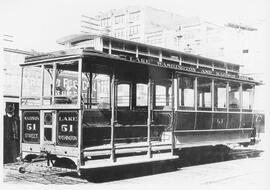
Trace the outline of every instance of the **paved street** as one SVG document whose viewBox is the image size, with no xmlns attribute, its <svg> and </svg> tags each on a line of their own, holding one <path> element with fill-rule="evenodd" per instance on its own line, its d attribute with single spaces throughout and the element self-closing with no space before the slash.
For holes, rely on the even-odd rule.
<svg viewBox="0 0 270 190">
<path fill-rule="evenodd" d="M 114 184 L 169 184 L 189 186 L 192 185 L 220 185 L 233 186 L 240 185 L 243 187 L 263 187 L 267 183 L 269 184 L 267 172 L 266 167 L 266 159 L 263 155 L 262 157 L 242 159 L 221 162 L 202 165 L 192 166 L 181 168 L 179 170 L 171 172 L 148 176 L 128 179 L 119 181 L 114 181 L 110 183 Z M 269 169 L 268 172 L 269 175 Z"/>
<path fill-rule="evenodd" d="M 120 178 L 103 181 L 93 180 L 91 176 L 86 180 L 77 177 L 75 173 L 62 173 L 57 170 L 42 168 L 38 172 L 33 170 L 33 173 L 26 172 L 25 174 L 18 173 L 16 165 L 5 165 L 4 170 L 4 182 L 11 184 L 88 184 L 88 185 L 96 183 L 119 185 L 137 184 L 144 185 L 167 185 L 167 184 L 179 186 L 191 186 L 220 187 L 236 187 L 241 186 L 250 189 L 261 187 L 258 189 L 266 189 L 266 185 L 269 184 L 269 164 L 267 164 L 267 160 L 269 160 L 268 152 L 263 152 L 260 157 L 246 158 L 213 163 L 180 167 L 175 170 L 156 172 L 158 173 L 153 175 L 137 172 L 144 169 L 147 170 L 146 166 L 139 167 L 135 166 L 135 170 L 129 169 L 127 173 L 121 168 L 115 169 L 129 176 Z M 98 175 L 103 175 L 109 171 L 102 171 L 98 174 L 94 173 L 95 177 Z M 118 172 L 109 170 L 112 176 Z"/>
</svg>

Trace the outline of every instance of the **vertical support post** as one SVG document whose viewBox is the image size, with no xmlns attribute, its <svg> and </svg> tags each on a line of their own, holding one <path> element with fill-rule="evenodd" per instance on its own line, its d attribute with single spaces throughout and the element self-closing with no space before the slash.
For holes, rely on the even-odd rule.
<svg viewBox="0 0 270 190">
<path fill-rule="evenodd" d="M 82 59 L 79 59 L 78 62 L 78 104 L 80 108 L 78 111 L 78 150 L 78 158 L 77 169 L 79 172 L 79 169 L 82 164 L 82 154 L 83 142 L 82 127 L 83 115 L 83 111 L 81 105 L 81 101 L 82 83 Z"/>
<path fill-rule="evenodd" d="M 178 110 L 179 106 L 181 106 L 182 105 L 180 101 L 179 103 L 179 91 L 180 79 L 178 74 L 177 78 L 176 91 L 176 110 Z M 181 90 L 181 96 L 183 92 Z M 181 99 L 182 101 L 182 96 Z"/>
<path fill-rule="evenodd" d="M 19 140 L 20 146 L 20 160 L 24 159 L 23 158 L 22 155 L 23 157 L 22 152 L 22 110 L 20 109 L 19 113 L 19 117 L 21 121 L 20 124 L 20 142 Z M 23 67 L 21 67 L 20 80 L 21 81 L 20 88 L 20 93 L 19 102 L 19 106 L 23 105 L 22 104 L 22 97 L 23 93 L 22 95 L 23 83 Z"/>
<path fill-rule="evenodd" d="M 44 65 L 42 65 L 41 68 L 41 87 L 40 102 L 41 107 L 43 105 L 43 101 L 44 89 Z"/>
<path fill-rule="evenodd" d="M 81 94 L 82 90 L 81 88 L 82 86 L 82 59 L 79 59 L 78 62 L 78 105 L 80 108 L 81 104 L 82 101 L 81 98 L 82 92 Z"/>
<path fill-rule="evenodd" d="M 226 104 L 227 112 L 229 112 L 229 82 L 227 82 L 226 85 Z"/>
<path fill-rule="evenodd" d="M 170 99 L 169 94 L 169 87 L 166 87 L 166 106 L 169 106 L 169 97 Z"/>
<path fill-rule="evenodd" d="M 57 70 L 56 72 L 57 68 L 56 63 L 55 61 L 53 64 L 53 76 L 52 91 L 52 104 L 56 103 L 55 102 L 55 90 L 56 82 L 56 78 Z"/>
<path fill-rule="evenodd" d="M 151 115 L 152 107 L 152 82 L 150 78 L 149 77 L 148 84 L 148 91 L 147 98 L 148 106 L 148 110 L 147 127 L 147 137 L 148 149 L 147 154 L 149 158 L 152 158 L 152 152 L 151 135 L 151 121 L 152 121 L 151 117 L 152 113 Z"/>
<path fill-rule="evenodd" d="M 113 53 L 112 52 L 112 50 L 111 39 L 109 39 L 109 54 Z"/>
<path fill-rule="evenodd" d="M 240 117 L 239 128 L 241 128 L 242 124 L 242 116 L 243 102 L 243 85 L 244 84 L 240 83 L 239 91 L 239 95 L 240 103 L 239 102 L 240 106 L 239 104 L 240 110 Z"/>
<path fill-rule="evenodd" d="M 197 99 L 198 95 L 197 84 L 198 79 L 199 78 L 195 77 L 194 84 L 194 102 L 195 106 L 194 104 L 195 108 L 195 111 L 197 111 L 198 103 L 198 97 Z"/>
<path fill-rule="evenodd" d="M 253 111 L 254 107 L 254 103 L 255 93 L 255 85 L 252 86 L 252 90 L 251 94 L 252 92 L 251 96 L 250 109 L 252 109 L 252 112 L 255 112 Z"/>
<path fill-rule="evenodd" d="M 251 104 L 252 114 L 252 125 L 251 126 L 255 128 L 254 123 L 254 116 L 255 118 L 254 109 L 254 105 L 255 91 L 255 85 L 253 85 L 252 88 Z"/>
<path fill-rule="evenodd" d="M 115 90 L 116 90 L 115 87 L 115 76 L 114 69 L 113 67 L 113 71 L 111 83 L 111 155 L 110 159 L 114 162 L 116 161 L 115 158 L 115 150 L 114 137 L 115 133 L 114 135 L 115 130 L 114 132 L 115 124 L 115 93 L 116 95 Z"/>
<path fill-rule="evenodd" d="M 215 92 L 214 88 L 215 90 L 214 85 L 214 79 L 212 79 L 211 84 L 211 106 L 213 112 L 214 110 L 215 104 L 214 100 L 215 100 L 214 96 L 215 98 Z"/>
<path fill-rule="evenodd" d="M 213 129 L 214 116 L 215 104 L 215 95 L 216 97 L 215 92 L 215 88 L 214 83 L 215 83 L 214 79 L 212 79 L 211 84 L 211 105 L 212 109 L 211 118 L 211 129 Z"/>
<path fill-rule="evenodd" d="M 163 56 L 162 54 L 162 50 L 160 50 L 159 53 L 159 62 L 162 62 Z"/>
<path fill-rule="evenodd" d="M 227 116 L 226 129 L 228 128 L 229 116 L 228 112 L 229 114 L 229 82 L 227 82 L 226 87 L 226 110 L 227 114 L 226 112 Z"/>
<path fill-rule="evenodd" d="M 195 115 L 194 130 L 196 129 L 197 121 L 197 114 L 198 100 L 198 92 L 197 87 L 198 77 L 195 77 L 194 84 L 194 103 Z"/>
<path fill-rule="evenodd" d="M 136 46 L 136 58 L 140 57 L 139 56 L 139 49 L 137 44 Z"/>
<path fill-rule="evenodd" d="M 240 106 L 239 104 L 240 110 L 240 112 L 242 112 L 243 106 L 243 90 L 242 83 L 240 83 L 239 92 L 239 102 Z"/>
<path fill-rule="evenodd" d="M 172 122 L 171 123 L 172 127 L 171 125 L 171 154 L 174 155 L 175 144 L 174 129 L 174 123 L 175 107 L 174 98 L 175 88 L 174 75 L 174 71 L 172 71 L 172 85 L 171 83 L 172 87 L 172 93 L 171 91 L 172 96 L 171 99 L 172 97 L 172 111 L 171 115 L 172 113 L 171 118 Z"/>
<path fill-rule="evenodd" d="M 90 70 L 89 81 L 90 85 L 89 86 L 90 89 L 89 90 L 90 95 L 89 96 L 89 103 L 88 107 L 91 108 L 92 106 L 92 87 L 93 83 L 92 85 L 93 81 L 93 79 L 92 81 L 93 77 L 92 70 Z"/>
</svg>

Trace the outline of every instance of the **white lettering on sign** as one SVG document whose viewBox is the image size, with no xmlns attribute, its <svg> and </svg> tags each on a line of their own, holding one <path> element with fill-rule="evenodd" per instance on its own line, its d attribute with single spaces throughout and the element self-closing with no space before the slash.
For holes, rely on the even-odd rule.
<svg viewBox="0 0 270 190">
<path fill-rule="evenodd" d="M 59 117 L 59 121 L 78 121 L 77 117 Z"/>
<path fill-rule="evenodd" d="M 39 117 L 37 116 L 25 116 L 24 118 L 25 120 L 38 121 L 39 119 Z"/>
<path fill-rule="evenodd" d="M 38 138 L 38 134 L 32 134 L 26 133 L 24 134 L 25 138 L 29 138 L 34 139 Z"/>
<path fill-rule="evenodd" d="M 59 140 L 66 140 L 71 141 L 75 141 L 78 139 L 76 138 L 78 137 L 74 136 L 60 135 L 58 136 Z"/>
<path fill-rule="evenodd" d="M 64 132 L 73 132 L 73 125 L 62 124 L 61 127 L 61 131 Z"/>
<path fill-rule="evenodd" d="M 28 123 L 26 125 L 26 129 L 29 131 L 33 130 L 34 132 L 36 129 L 36 124 Z"/>
</svg>

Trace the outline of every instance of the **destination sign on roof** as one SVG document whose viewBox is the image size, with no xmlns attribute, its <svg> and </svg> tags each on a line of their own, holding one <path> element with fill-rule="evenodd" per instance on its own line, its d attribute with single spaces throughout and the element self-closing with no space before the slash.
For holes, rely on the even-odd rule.
<svg viewBox="0 0 270 190">
<path fill-rule="evenodd" d="M 179 64 L 162 62 L 160 61 L 156 61 L 150 58 L 151 59 L 145 58 L 141 58 L 129 56 L 121 57 L 121 58 L 130 61 L 135 61 L 139 63 L 153 65 L 161 67 L 174 69 L 182 71 L 190 72 L 200 74 L 209 75 L 218 77 L 222 77 L 234 79 L 247 80 L 249 81 L 252 80 L 251 78 L 234 74 L 223 72 L 213 70 L 209 69 L 202 68 L 198 68 L 190 66 L 191 67 L 181 65 Z"/>
</svg>

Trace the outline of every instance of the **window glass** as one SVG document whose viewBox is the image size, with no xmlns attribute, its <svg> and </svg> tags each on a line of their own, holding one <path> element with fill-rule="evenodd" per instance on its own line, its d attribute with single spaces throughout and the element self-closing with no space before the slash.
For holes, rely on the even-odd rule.
<svg viewBox="0 0 270 190">
<path fill-rule="evenodd" d="M 226 82 L 224 81 L 219 80 L 215 80 L 214 83 L 214 91 L 215 89 L 214 96 L 214 107 L 217 108 L 226 108 Z"/>
<path fill-rule="evenodd" d="M 109 20 L 109 18 L 105 18 L 101 20 L 101 26 L 104 27 L 109 26 L 110 25 Z"/>
<path fill-rule="evenodd" d="M 243 96 L 242 94 L 243 99 L 243 103 L 242 108 L 245 109 L 251 109 L 252 107 L 253 94 L 252 85 L 247 84 L 243 84 L 242 86 L 243 90 L 242 89 L 243 93 Z"/>
<path fill-rule="evenodd" d="M 134 25 L 136 26 L 130 26 L 129 35 L 131 36 L 139 33 L 139 25 Z"/>
<path fill-rule="evenodd" d="M 92 76 L 92 81 L 91 78 L 91 74 L 89 73 L 83 73 L 82 78 L 82 97 L 84 104 L 86 108 L 101 109 L 109 109 L 110 107 L 110 78 L 108 75 L 102 74 L 93 73 Z M 90 92 L 90 89 L 90 82 L 92 82 L 92 88 Z M 91 98 L 90 96 L 91 93 Z"/>
<path fill-rule="evenodd" d="M 131 22 L 138 21 L 140 18 L 140 12 L 132 12 L 134 13 L 130 13 L 130 15 L 129 19 Z"/>
<path fill-rule="evenodd" d="M 129 107 L 130 105 L 130 85 L 128 84 L 119 84 L 117 88 L 117 106 L 120 107 Z"/>
<path fill-rule="evenodd" d="M 240 84 L 236 83 L 229 83 L 229 108 L 240 108 L 240 97 L 239 90 Z"/>
<path fill-rule="evenodd" d="M 211 88 L 212 80 L 207 78 L 198 78 L 197 86 L 198 94 L 197 98 L 198 96 L 197 102 L 198 108 L 211 108 Z"/>
<path fill-rule="evenodd" d="M 53 65 L 44 65 L 44 72 L 43 89 L 43 105 L 51 105 L 52 103 L 53 86 Z"/>
<path fill-rule="evenodd" d="M 58 104 L 76 104 L 78 99 L 78 62 L 71 62 L 65 63 L 57 63 L 56 68 L 56 75 L 55 94 L 55 103 Z"/>
<path fill-rule="evenodd" d="M 148 85 L 144 84 L 136 84 L 136 106 L 147 106 L 147 100 L 148 94 L 147 96 L 148 89 Z"/>
<path fill-rule="evenodd" d="M 41 66 L 31 66 L 29 67 L 25 67 L 23 68 L 22 95 L 22 104 L 24 105 L 28 105 L 35 106 L 40 104 L 41 88 Z"/>
<path fill-rule="evenodd" d="M 115 16 L 115 24 L 123 24 L 124 22 L 124 15 L 118 15 L 120 16 Z"/>
<path fill-rule="evenodd" d="M 171 87 L 166 85 L 167 86 L 163 85 L 155 85 L 155 106 L 171 106 Z"/>
<path fill-rule="evenodd" d="M 115 37 L 117 38 L 121 38 L 125 37 L 125 32 L 124 28 L 120 28 L 122 29 L 115 29 Z"/>
<path fill-rule="evenodd" d="M 92 108 L 94 108 L 96 107 L 100 109 L 109 109 L 110 107 L 110 78 L 108 75 L 100 74 L 95 74 L 94 76 L 93 74 L 92 87 L 92 96 L 91 94 L 92 102 Z"/>
<path fill-rule="evenodd" d="M 194 107 L 194 82 L 195 78 L 191 76 L 181 76 L 179 79 L 179 106 L 192 107 Z"/>
</svg>

